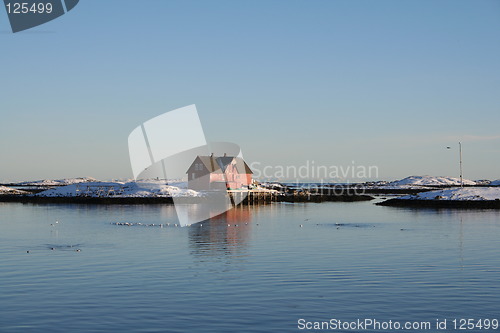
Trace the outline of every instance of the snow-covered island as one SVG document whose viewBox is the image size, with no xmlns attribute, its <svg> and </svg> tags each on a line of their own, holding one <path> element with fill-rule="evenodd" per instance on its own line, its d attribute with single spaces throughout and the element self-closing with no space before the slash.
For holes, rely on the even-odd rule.
<svg viewBox="0 0 500 333">
<path fill-rule="evenodd" d="M 112 201 L 118 203 L 138 203 L 161 202 L 171 202 L 173 198 L 199 198 L 203 196 L 203 193 L 188 189 L 186 182 L 171 182 L 168 184 L 163 180 L 154 180 L 134 181 L 130 180 L 120 181 L 98 181 L 94 178 L 87 177 L 83 178 L 77 178 L 54 180 L 44 180 L 24 182 L 15 184 L 9 184 L 9 186 L 0 186 L 0 200 L 5 201 L 38 202 L 101 202 L 106 203 Z"/>
<path fill-rule="evenodd" d="M 496 200 L 500 201 L 500 187 L 489 187 L 473 188 L 475 187 L 468 188 L 455 188 L 436 191 L 424 192 L 413 195 L 409 195 L 398 198 L 404 200 L 459 200 L 463 201 L 492 200 Z"/>
<path fill-rule="evenodd" d="M 93 197 L 138 198 L 167 197 L 201 197 L 201 193 L 187 188 L 187 183 L 181 182 L 168 184 L 164 181 L 152 180 L 145 180 L 136 182 L 132 181 L 126 182 L 115 181 L 111 182 L 101 182 L 95 181 L 83 182 L 79 182 L 65 186 L 55 187 L 39 193 L 35 196 L 42 197 Z"/>
<path fill-rule="evenodd" d="M 376 182 L 368 185 L 368 187 L 374 188 L 387 189 L 431 189 L 436 187 L 455 186 L 460 186 L 461 182 L 459 178 L 450 177 L 434 176 L 425 175 L 423 176 L 410 176 L 400 180 L 389 182 L 384 181 L 380 182 Z M 464 185 L 470 186 L 481 185 L 478 182 L 466 179 L 462 180 Z"/>
<path fill-rule="evenodd" d="M 453 188 L 423 192 L 415 194 L 402 196 L 385 201 L 377 204 L 387 206 L 412 206 L 435 207 L 452 207 L 475 208 L 500 208 L 500 187 L 457 187 Z"/>
</svg>

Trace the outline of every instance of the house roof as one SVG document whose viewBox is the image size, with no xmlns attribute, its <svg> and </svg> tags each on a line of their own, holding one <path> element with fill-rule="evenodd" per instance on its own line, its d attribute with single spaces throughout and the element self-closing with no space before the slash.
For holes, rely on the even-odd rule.
<svg viewBox="0 0 500 333">
<path fill-rule="evenodd" d="M 196 156 L 205 166 L 207 170 L 211 173 L 220 173 L 225 172 L 228 165 L 233 163 L 234 160 L 236 169 L 240 174 L 253 174 L 252 170 L 249 167 L 243 159 L 239 157 L 229 156 L 218 157 L 212 156 Z M 196 158 L 195 160 L 191 166 L 196 162 Z"/>
<path fill-rule="evenodd" d="M 239 174 L 253 174 L 253 172 L 247 164 L 242 158 L 236 157 L 235 156 L 236 168 Z"/>
<path fill-rule="evenodd" d="M 221 169 L 218 163 L 217 162 L 215 157 L 211 156 L 198 156 L 197 159 L 198 159 L 203 163 L 210 173 L 217 172 L 215 173 L 220 173 L 221 171 Z"/>
</svg>

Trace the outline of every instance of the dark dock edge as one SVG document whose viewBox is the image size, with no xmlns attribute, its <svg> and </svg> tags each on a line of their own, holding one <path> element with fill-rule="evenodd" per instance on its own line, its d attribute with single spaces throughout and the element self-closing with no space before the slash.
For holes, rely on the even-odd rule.
<svg viewBox="0 0 500 333">
<path fill-rule="evenodd" d="M 139 204 L 173 204 L 173 199 L 170 197 L 153 198 L 149 197 L 76 197 L 44 197 L 30 196 L 8 195 L 2 195 L 0 198 L 0 202 L 7 202 L 30 203 L 40 204 L 45 203 L 68 204 L 102 204 L 106 205 L 111 204 L 120 204 L 124 205 Z"/>
<path fill-rule="evenodd" d="M 286 196 L 279 197 L 278 202 L 349 202 L 370 201 L 376 199 L 372 196 L 361 194 L 357 195 L 351 194 L 346 194 L 344 195 L 314 195 L 294 196 L 290 196 L 284 195 Z"/>
</svg>

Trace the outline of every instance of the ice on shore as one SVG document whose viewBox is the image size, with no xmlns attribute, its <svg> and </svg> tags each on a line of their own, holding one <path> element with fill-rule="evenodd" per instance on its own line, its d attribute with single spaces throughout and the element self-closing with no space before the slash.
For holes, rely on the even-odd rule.
<svg viewBox="0 0 500 333">
<path fill-rule="evenodd" d="M 436 191 L 424 192 L 413 195 L 409 195 L 400 197 L 397 199 L 408 200 L 448 200 L 471 201 L 496 200 L 500 200 L 500 188 L 492 187 L 465 187 L 463 188 L 455 188 Z"/>
<path fill-rule="evenodd" d="M 28 192 L 20 190 L 8 187 L 2 186 L 0 186 L 0 195 L 18 195 L 25 194 Z"/>
</svg>

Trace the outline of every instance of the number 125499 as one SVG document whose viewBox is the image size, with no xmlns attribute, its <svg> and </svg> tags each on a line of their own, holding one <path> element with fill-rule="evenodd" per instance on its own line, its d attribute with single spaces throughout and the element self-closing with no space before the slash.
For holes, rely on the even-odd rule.
<svg viewBox="0 0 500 333">
<path fill-rule="evenodd" d="M 453 319 L 451 321 L 453 325 L 453 330 L 491 330 L 489 329 L 496 330 L 499 328 L 499 319 Z"/>
<path fill-rule="evenodd" d="M 25 14 L 29 13 L 38 14 L 45 14 L 43 13 L 50 14 L 53 10 L 53 6 L 51 2 L 45 3 L 34 3 L 30 5 L 29 3 L 19 3 L 7 3 L 6 6 L 8 14 Z"/>
</svg>

